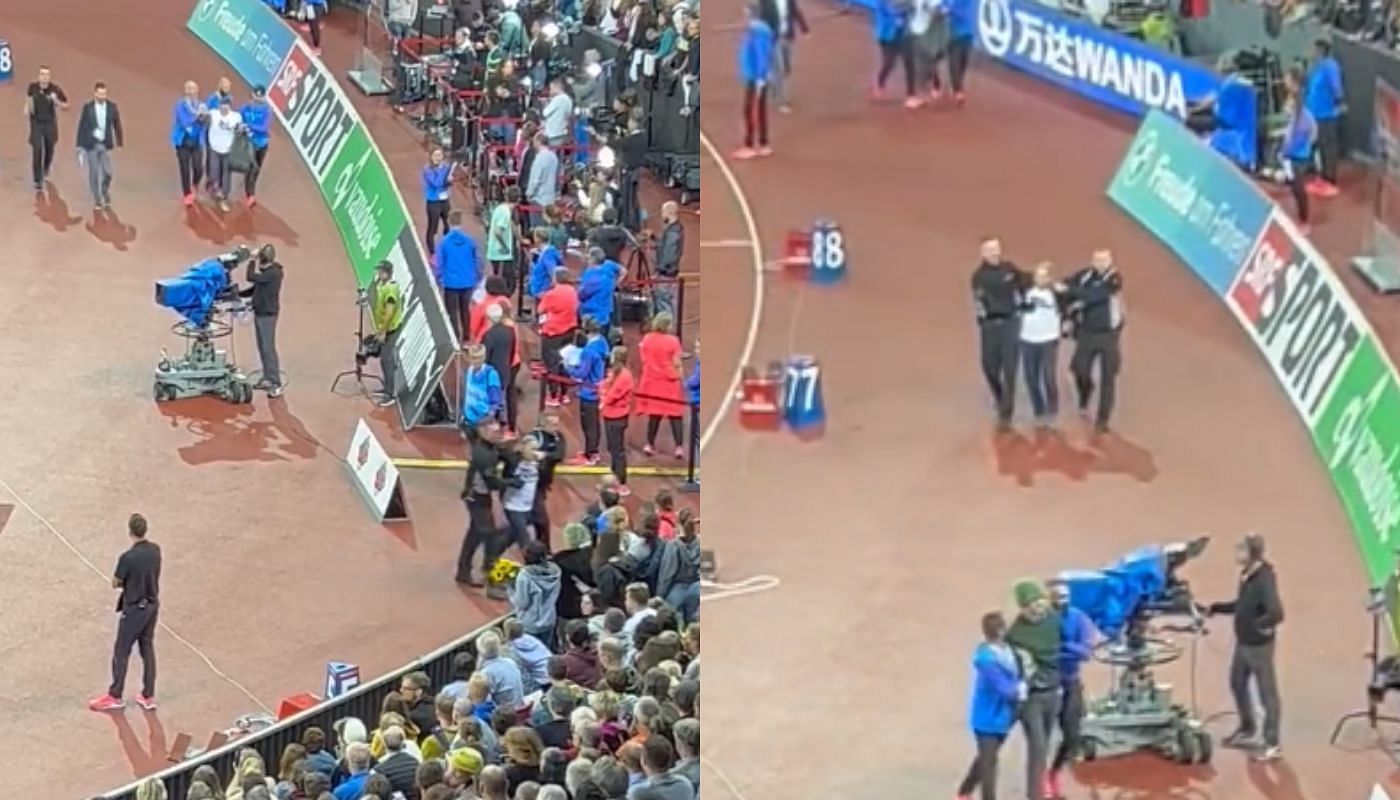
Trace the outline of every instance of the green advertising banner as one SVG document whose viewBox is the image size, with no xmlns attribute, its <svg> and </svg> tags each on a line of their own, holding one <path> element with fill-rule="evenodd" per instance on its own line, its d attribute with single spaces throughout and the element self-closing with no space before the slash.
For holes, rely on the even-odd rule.
<svg viewBox="0 0 1400 800">
<path fill-rule="evenodd" d="M 346 243 L 357 278 L 365 286 L 373 277 L 374 266 L 389 255 L 395 244 L 397 233 L 410 225 L 403 215 L 401 206 L 387 201 L 395 196 L 397 189 L 387 166 L 374 150 L 362 124 L 353 128 L 320 184 L 337 227 Z"/>
<path fill-rule="evenodd" d="M 1400 444 L 1400 383 L 1373 336 L 1367 336 L 1352 358 L 1328 404 L 1321 412 L 1311 433 L 1348 514 L 1357 543 L 1373 586 L 1384 582 L 1393 569 L 1395 547 L 1400 544 Z"/>
</svg>

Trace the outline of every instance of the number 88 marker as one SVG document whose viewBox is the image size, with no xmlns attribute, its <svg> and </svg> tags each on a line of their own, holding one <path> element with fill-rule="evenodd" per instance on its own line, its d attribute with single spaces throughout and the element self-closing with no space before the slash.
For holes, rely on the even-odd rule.
<svg viewBox="0 0 1400 800">
<path fill-rule="evenodd" d="M 844 235 L 838 223 L 830 220 L 819 220 L 814 225 L 810 234 L 810 265 L 809 280 L 816 284 L 831 284 L 839 282 L 845 278 L 847 270 L 847 255 Z"/>
<path fill-rule="evenodd" d="M 13 79 L 14 70 L 13 55 L 10 43 L 6 40 L 0 39 L 0 84 L 4 84 L 9 82 Z"/>
<path fill-rule="evenodd" d="M 816 359 L 810 356 L 792 356 L 786 361 L 783 388 L 782 408 L 784 420 L 790 429 L 799 433 L 819 432 L 825 422 L 825 411 L 822 388 L 820 367 Z"/>
</svg>

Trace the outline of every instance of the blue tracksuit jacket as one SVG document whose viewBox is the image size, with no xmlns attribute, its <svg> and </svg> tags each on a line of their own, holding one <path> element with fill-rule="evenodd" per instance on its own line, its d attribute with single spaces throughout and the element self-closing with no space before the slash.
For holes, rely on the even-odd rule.
<svg viewBox="0 0 1400 800">
<path fill-rule="evenodd" d="M 437 167 L 430 164 L 424 167 L 421 174 L 423 191 L 426 200 L 430 202 L 449 200 L 451 195 L 450 180 L 452 169 L 452 164 L 445 162 Z"/>
<path fill-rule="evenodd" d="M 562 263 L 562 258 L 557 248 L 552 245 L 546 245 L 535 258 L 531 269 L 527 289 L 530 296 L 537 299 L 554 285 L 554 272 Z"/>
<path fill-rule="evenodd" d="M 192 108 L 185 98 L 181 97 L 174 106 L 171 139 L 172 146 L 177 147 L 201 144 L 204 138 L 205 124 L 198 119 L 197 108 Z"/>
<path fill-rule="evenodd" d="M 578 395 L 581 401 L 599 402 L 599 386 L 605 376 L 610 349 L 605 337 L 599 335 L 590 338 L 584 346 L 578 363 L 569 370 L 571 378 L 579 384 Z"/>
<path fill-rule="evenodd" d="M 1004 736 L 1009 733 L 1015 721 L 1020 675 L 1014 663 L 1007 663 L 992 645 L 983 642 L 976 648 L 973 659 L 974 676 L 970 718 L 970 726 L 974 734 Z"/>
<path fill-rule="evenodd" d="M 486 364 L 474 369 L 469 369 L 464 373 L 462 414 L 464 425 L 473 426 L 495 413 L 501 406 L 503 395 L 501 380 L 495 368 Z"/>
<path fill-rule="evenodd" d="M 1316 63 L 1306 76 L 1304 94 L 1304 106 L 1316 121 L 1325 122 L 1335 120 L 1341 116 L 1341 107 L 1345 100 L 1341 69 L 1337 61 L 1329 56 Z"/>
<path fill-rule="evenodd" d="M 245 104 L 239 112 L 249 132 L 249 138 L 254 147 L 260 150 L 266 148 L 269 142 L 272 114 L 270 105 L 265 101 L 254 101 Z"/>
<path fill-rule="evenodd" d="M 739 50 L 739 70 L 742 81 L 747 84 L 754 84 L 766 82 L 770 76 L 776 38 L 773 29 L 761 19 L 756 17 L 749 20 Z"/>
<path fill-rule="evenodd" d="M 436 249 L 434 258 L 439 284 L 444 290 L 468 291 L 476 289 L 483 279 L 477 245 L 473 238 L 460 229 L 452 228 L 444 237 Z"/>
<path fill-rule="evenodd" d="M 579 291 L 580 306 L 579 311 L 581 318 L 592 319 L 605 327 L 611 324 L 614 308 L 614 296 L 618 280 L 624 272 L 622 266 L 613 261 L 606 261 L 601 264 L 585 269 L 580 278 Z"/>
</svg>

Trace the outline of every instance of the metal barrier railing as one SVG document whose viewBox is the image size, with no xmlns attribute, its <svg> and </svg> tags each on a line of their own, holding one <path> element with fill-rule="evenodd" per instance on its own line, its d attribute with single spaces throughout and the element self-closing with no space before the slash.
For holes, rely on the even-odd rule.
<svg viewBox="0 0 1400 800">
<path fill-rule="evenodd" d="M 223 781 L 231 778 L 238 753 L 246 748 L 255 749 L 269 766 L 277 764 L 286 745 L 298 741 L 308 727 L 319 727 L 327 734 L 329 748 L 334 741 L 333 722 L 346 717 L 359 718 L 372 728 L 377 722 L 384 695 L 397 688 L 401 676 L 417 670 L 428 673 L 434 687 L 441 687 L 452 680 L 451 667 L 454 656 L 463 651 L 475 653 L 475 640 L 483 633 L 502 624 L 507 617 L 503 616 L 444 646 L 374 680 L 356 687 L 344 695 L 322 703 L 279 722 L 258 733 L 231 741 L 223 746 L 154 774 L 164 783 L 169 798 L 183 798 L 188 792 L 194 770 L 206 764 L 213 766 Z M 111 792 L 95 796 L 91 800 L 135 800 L 137 789 L 148 777 Z"/>
</svg>

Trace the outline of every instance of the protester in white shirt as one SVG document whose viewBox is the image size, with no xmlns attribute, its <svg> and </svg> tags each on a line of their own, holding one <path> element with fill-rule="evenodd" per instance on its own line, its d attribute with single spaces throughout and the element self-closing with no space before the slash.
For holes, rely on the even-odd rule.
<svg viewBox="0 0 1400 800">
<path fill-rule="evenodd" d="M 1033 287 L 1025 293 L 1021 322 L 1021 351 L 1026 383 L 1037 426 L 1043 428 L 1053 428 L 1058 414 L 1058 385 L 1057 381 L 1058 343 L 1062 333 L 1060 303 L 1049 264 L 1041 264 L 1035 269 Z"/>
<path fill-rule="evenodd" d="M 914 41 L 917 77 L 920 89 L 928 92 L 931 99 L 938 100 L 942 93 L 942 83 L 939 73 L 939 63 L 944 59 L 947 45 L 947 11 L 946 0 L 914 0 L 909 26 L 909 31 Z"/>
<path fill-rule="evenodd" d="M 227 97 L 221 99 L 218 109 L 211 115 L 207 139 L 209 151 L 210 174 L 209 181 L 222 210 L 228 211 L 227 199 L 231 191 L 232 172 L 229 168 L 229 156 L 243 122 L 240 114 L 232 109 Z"/>
</svg>

